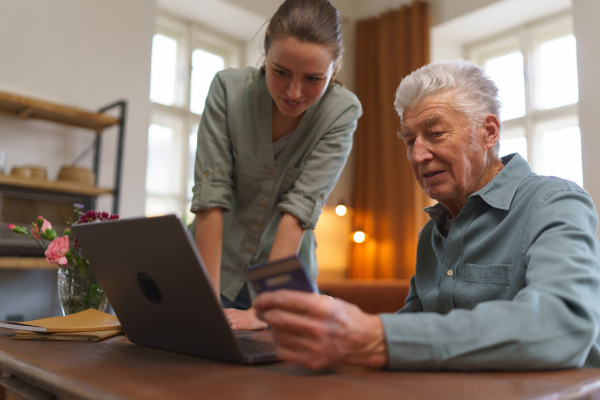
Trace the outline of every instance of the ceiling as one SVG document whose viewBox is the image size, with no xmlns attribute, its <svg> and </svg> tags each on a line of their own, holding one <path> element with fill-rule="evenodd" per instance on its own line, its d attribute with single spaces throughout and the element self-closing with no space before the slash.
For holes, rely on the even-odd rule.
<svg viewBox="0 0 600 400">
<path fill-rule="evenodd" d="M 497 34 L 538 19 L 571 9 L 571 0 L 501 0 L 480 9 L 439 24 L 433 27 L 434 34 L 444 37 L 447 41 L 459 43 L 467 43 Z M 438 5 L 444 5 L 446 0 L 429 0 Z"/>
<path fill-rule="evenodd" d="M 257 33 L 261 27 L 276 10 L 281 3 L 281 0 L 263 0 L 259 1 L 237 0 L 157 0 L 158 9 L 188 20 L 196 21 L 209 28 L 228 36 L 239 40 L 246 41 Z M 236 22 L 232 28 L 232 21 Z"/>
<path fill-rule="evenodd" d="M 242 41 L 247 41 L 255 36 L 263 25 L 273 14 L 283 0 L 157 0 L 157 8 L 187 20 L 195 21 L 226 36 Z M 464 43 L 482 38 L 535 19 L 564 10 L 570 9 L 571 0 L 492 0 L 488 6 L 447 21 L 440 21 L 437 15 L 432 15 L 433 19 L 438 20 L 433 33 L 458 43 Z M 337 1 L 338 7 L 343 6 L 349 13 L 355 8 L 365 13 L 367 9 L 364 3 L 349 0 Z M 438 12 L 452 14 L 449 0 L 428 0 Z M 399 0 L 388 0 L 388 4 L 397 3 Z M 466 3 L 470 0 L 451 0 Z"/>
</svg>

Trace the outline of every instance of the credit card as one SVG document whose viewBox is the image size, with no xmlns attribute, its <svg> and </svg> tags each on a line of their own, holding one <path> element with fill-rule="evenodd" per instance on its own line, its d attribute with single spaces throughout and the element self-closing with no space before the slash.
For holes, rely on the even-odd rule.
<svg viewBox="0 0 600 400">
<path fill-rule="evenodd" d="M 284 289 L 298 290 L 306 292 L 317 292 L 316 288 L 308 279 L 302 259 L 297 254 L 286 258 L 253 265 L 248 268 L 248 278 L 252 284 L 257 294 L 266 291 L 270 291 Z"/>
</svg>

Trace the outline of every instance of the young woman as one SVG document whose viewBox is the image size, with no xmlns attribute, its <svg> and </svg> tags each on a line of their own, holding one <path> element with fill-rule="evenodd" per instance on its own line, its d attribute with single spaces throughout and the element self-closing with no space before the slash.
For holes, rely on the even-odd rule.
<svg viewBox="0 0 600 400">
<path fill-rule="evenodd" d="M 326 0 L 286 0 L 270 20 L 264 39 L 265 62 L 262 68 L 229 69 L 219 72 L 212 82 L 199 128 L 193 197 L 191 211 L 196 213 L 195 236 L 197 245 L 207 267 L 211 280 L 234 329 L 261 329 L 265 324 L 256 318 L 251 306 L 254 293 L 245 277 L 249 265 L 299 253 L 306 264 L 310 278 L 315 281 L 317 273 L 313 229 L 327 197 L 336 182 L 349 154 L 357 121 L 362 112 L 359 101 L 353 94 L 336 83 L 335 74 L 340 66 L 343 49 L 338 10 Z"/>
</svg>

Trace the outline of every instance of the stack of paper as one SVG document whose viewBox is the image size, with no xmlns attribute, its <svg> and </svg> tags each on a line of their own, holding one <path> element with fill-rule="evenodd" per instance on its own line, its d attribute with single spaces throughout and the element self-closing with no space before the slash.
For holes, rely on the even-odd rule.
<svg viewBox="0 0 600 400">
<path fill-rule="evenodd" d="M 24 322 L 20 322 L 0 321 L 0 327 L 3 328 L 15 329 L 14 334 L 11 338 L 18 339 L 45 340 L 65 340 L 88 341 L 99 341 L 118 334 L 122 332 L 121 326 L 116 316 L 93 309 L 89 309 L 81 312 L 64 316 L 41 319 Z"/>
</svg>

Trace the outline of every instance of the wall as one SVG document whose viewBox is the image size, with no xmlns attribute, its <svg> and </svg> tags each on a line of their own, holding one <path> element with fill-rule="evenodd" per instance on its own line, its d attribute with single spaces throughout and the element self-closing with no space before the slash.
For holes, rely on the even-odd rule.
<svg viewBox="0 0 600 400">
<path fill-rule="evenodd" d="M 430 0 L 432 25 L 431 38 L 431 61 L 439 61 L 450 60 L 464 57 L 463 48 L 465 44 L 472 43 L 507 31 L 536 20 L 571 9 L 571 0 L 529 0 L 525 2 L 521 0 L 455 0 L 451 2 L 443 0 Z"/>
<path fill-rule="evenodd" d="M 0 88 L 92 110 L 119 99 L 125 99 L 129 102 L 121 210 L 124 216 L 142 215 L 144 209 L 146 156 L 145 151 L 150 105 L 148 100 L 149 86 L 151 40 L 154 29 L 154 3 L 147 0 L 130 0 L 126 2 L 115 0 L 84 2 L 73 0 L 59 0 L 48 2 L 29 0 L 3 0 L 0 4 Z M 90 143 L 89 139 L 75 134 L 73 129 L 43 124 L 25 124 L 4 118 L 0 127 L 1 146 L 6 150 L 6 171 L 13 165 L 31 163 L 48 166 L 50 178 L 55 178 L 59 165 L 70 162 Z M 102 164 L 101 183 L 110 185 L 112 181 L 112 153 L 108 147 L 103 153 L 107 158 Z M 22 138 L 14 133 L 28 129 L 27 148 Z M 115 136 L 107 132 L 107 146 Z"/>
<path fill-rule="evenodd" d="M 583 170 L 584 186 L 593 198 L 597 210 L 600 210 L 600 179 L 598 175 L 600 168 L 600 159 L 597 154 L 600 147 L 600 138 L 597 121 L 598 107 L 598 93 L 600 93 L 600 51 L 600 27 L 598 23 L 598 16 L 600 16 L 600 2 L 587 0 L 573 0 L 573 14 L 575 35 L 577 40 L 578 70 L 579 84 L 579 117 L 582 145 Z"/>
<path fill-rule="evenodd" d="M 154 28 L 155 5 L 153 0 L 106 0 L 98 1 L 62 0 L 45 1 L 25 0 L 1 0 L 0 5 L 0 89 L 18 94 L 27 95 L 93 110 L 119 99 L 126 99 L 129 106 L 126 130 L 124 163 L 120 212 L 122 216 L 144 215 L 147 132 L 150 112 L 149 93 L 151 43 Z M 47 166 L 49 179 L 55 179 L 61 165 L 69 163 L 91 143 L 93 135 L 75 129 L 41 122 L 22 121 L 0 116 L 0 149 L 6 152 L 6 173 L 13 165 L 32 164 Z M 0 320 L 8 314 L 23 314 L 27 320 L 58 314 L 55 271 L 20 271 L 0 270 Z M 100 178 L 102 186 L 112 186 L 116 129 L 106 131 Z M 99 201 L 98 208 L 110 210 L 112 201 L 108 196 Z"/>
</svg>

